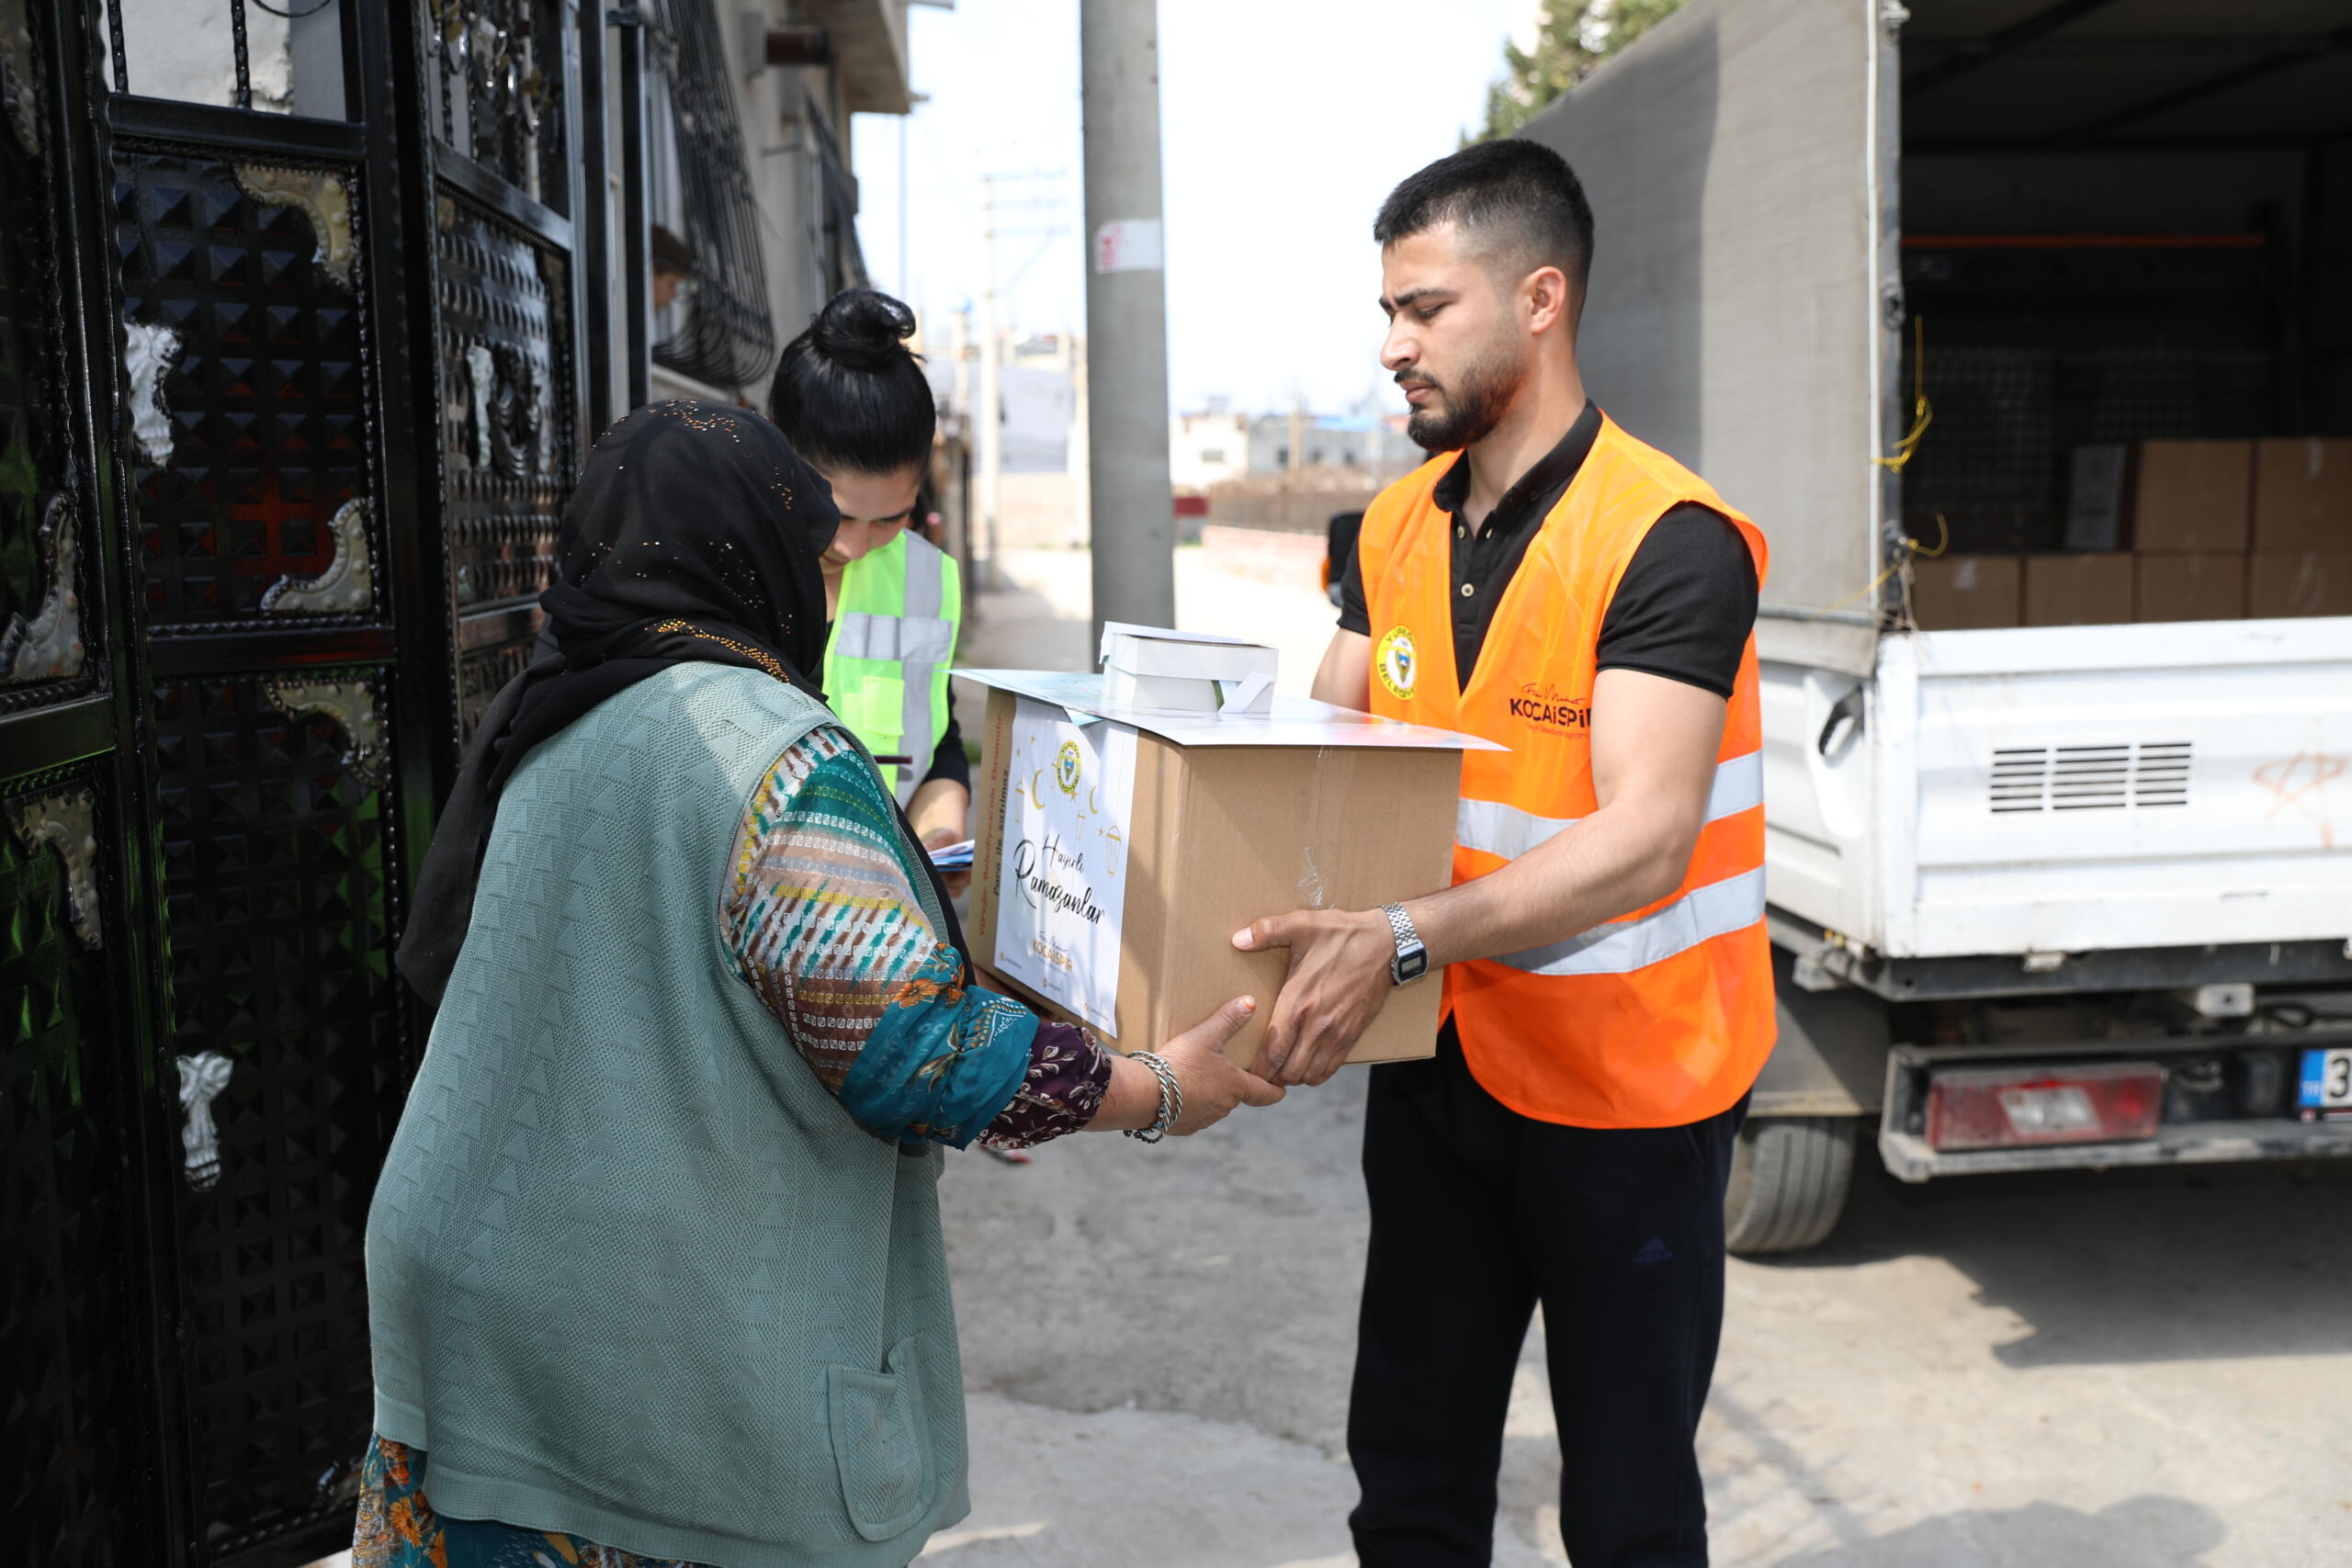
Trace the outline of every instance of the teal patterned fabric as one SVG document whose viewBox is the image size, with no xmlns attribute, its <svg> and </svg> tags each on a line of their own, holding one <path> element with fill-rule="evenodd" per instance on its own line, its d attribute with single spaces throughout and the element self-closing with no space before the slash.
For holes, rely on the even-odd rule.
<svg viewBox="0 0 2352 1568">
<path fill-rule="evenodd" d="M 962 956 L 939 939 L 939 919 L 919 897 L 929 886 L 875 771 L 842 730 L 814 730 L 783 756 L 751 800 L 721 911 L 722 936 L 738 973 L 788 1031 L 801 1055 L 859 1123 L 881 1137 L 964 1147 L 1011 1107 L 1016 1125 L 997 1130 L 1001 1144 L 1040 1141 L 1015 1096 L 1032 1068 L 1036 1016 L 1009 998 L 961 984 Z M 1057 1124 L 1042 1130 L 1046 1137 L 1081 1126 L 1095 1107 L 1066 1102 Z"/>
<path fill-rule="evenodd" d="M 651 1558 L 582 1540 L 563 1532 L 526 1529 L 495 1522 L 443 1518 L 434 1508 L 424 1490 L 428 1455 L 379 1438 L 373 1440 L 364 1464 L 351 1568 L 711 1568 L 680 1560 Z"/>
</svg>

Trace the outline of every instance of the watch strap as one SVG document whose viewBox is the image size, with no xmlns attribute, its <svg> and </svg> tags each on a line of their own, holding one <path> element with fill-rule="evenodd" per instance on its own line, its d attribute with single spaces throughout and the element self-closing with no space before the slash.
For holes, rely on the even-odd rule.
<svg viewBox="0 0 2352 1568">
<path fill-rule="evenodd" d="M 1400 903 L 1390 903 L 1381 908 L 1389 923 L 1396 949 L 1391 964 L 1392 983 L 1401 985 L 1420 977 L 1427 970 L 1426 950 L 1408 915 Z M 1419 962 L 1412 974 L 1404 973 L 1407 963 L 1416 960 Z"/>
</svg>

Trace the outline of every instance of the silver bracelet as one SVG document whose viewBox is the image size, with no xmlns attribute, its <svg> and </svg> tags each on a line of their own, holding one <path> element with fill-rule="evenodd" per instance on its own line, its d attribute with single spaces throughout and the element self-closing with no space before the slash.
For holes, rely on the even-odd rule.
<svg viewBox="0 0 2352 1568">
<path fill-rule="evenodd" d="M 1129 1053 L 1129 1059 L 1143 1064 L 1154 1073 L 1161 1088 L 1158 1117 L 1148 1129 L 1125 1129 L 1125 1135 L 1150 1145 L 1162 1140 L 1182 1117 L 1183 1099 L 1181 1086 L 1171 1066 L 1159 1055 L 1148 1052 Z"/>
</svg>

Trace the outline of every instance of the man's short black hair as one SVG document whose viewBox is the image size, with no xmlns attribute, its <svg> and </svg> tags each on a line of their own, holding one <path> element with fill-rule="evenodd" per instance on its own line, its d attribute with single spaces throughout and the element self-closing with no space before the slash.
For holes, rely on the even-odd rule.
<svg viewBox="0 0 2352 1568">
<path fill-rule="evenodd" d="M 1489 249 L 1521 276 L 1545 265 L 1560 267 L 1580 309 L 1589 277 L 1593 244 L 1593 213 L 1579 181 L 1561 155 L 1531 140 L 1510 138 L 1475 143 L 1430 164 L 1405 179 L 1390 193 L 1375 219 L 1374 239 L 1384 246 L 1452 220 L 1477 245 Z"/>
</svg>

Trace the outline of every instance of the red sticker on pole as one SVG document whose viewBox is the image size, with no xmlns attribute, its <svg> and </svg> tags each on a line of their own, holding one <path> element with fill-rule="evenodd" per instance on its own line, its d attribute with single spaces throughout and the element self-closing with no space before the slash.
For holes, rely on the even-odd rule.
<svg viewBox="0 0 2352 1568">
<path fill-rule="evenodd" d="M 1096 227 L 1093 243 L 1093 266 L 1097 274 L 1162 269 L 1163 265 L 1162 220 L 1156 218 L 1108 220 Z"/>
</svg>

